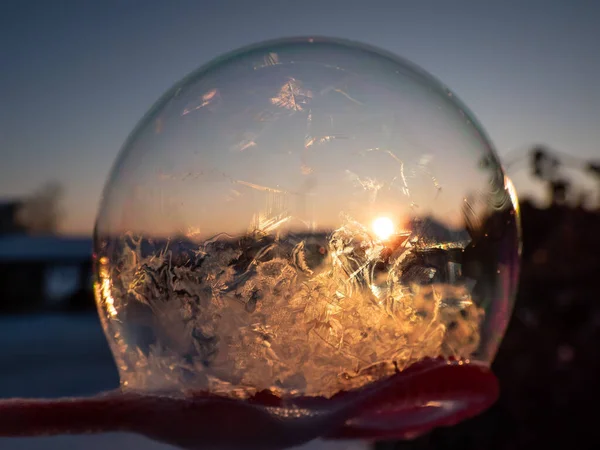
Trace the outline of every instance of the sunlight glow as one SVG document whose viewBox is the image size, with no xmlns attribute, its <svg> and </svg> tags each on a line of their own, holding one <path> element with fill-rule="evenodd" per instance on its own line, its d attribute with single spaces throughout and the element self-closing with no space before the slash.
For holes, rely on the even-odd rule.
<svg viewBox="0 0 600 450">
<path fill-rule="evenodd" d="M 381 240 L 387 240 L 394 232 L 395 227 L 393 222 L 390 218 L 386 217 L 379 217 L 373 221 L 372 228 L 376 236 Z"/>
</svg>

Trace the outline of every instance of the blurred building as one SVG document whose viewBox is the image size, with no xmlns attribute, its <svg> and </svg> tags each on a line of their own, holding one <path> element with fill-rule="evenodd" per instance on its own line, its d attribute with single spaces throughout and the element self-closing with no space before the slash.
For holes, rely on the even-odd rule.
<svg viewBox="0 0 600 450">
<path fill-rule="evenodd" d="M 0 235 L 6 234 L 19 233 L 25 231 L 23 226 L 18 222 L 17 217 L 18 213 L 22 206 L 22 202 L 14 200 L 0 200 Z"/>
<path fill-rule="evenodd" d="M 91 272 L 92 238 L 69 237 L 54 235 L 29 235 L 22 233 L 0 234 L 0 312 L 8 313 L 74 309 L 85 309 L 93 307 Z"/>
</svg>

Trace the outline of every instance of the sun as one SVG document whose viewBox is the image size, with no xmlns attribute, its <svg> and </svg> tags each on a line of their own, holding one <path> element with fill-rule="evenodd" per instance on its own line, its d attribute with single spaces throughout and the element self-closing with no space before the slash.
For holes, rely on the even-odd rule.
<svg viewBox="0 0 600 450">
<path fill-rule="evenodd" d="M 387 217 L 379 217 L 373 221 L 372 226 L 373 231 L 377 237 L 381 240 L 386 240 L 394 233 L 395 229 L 393 221 Z"/>
</svg>

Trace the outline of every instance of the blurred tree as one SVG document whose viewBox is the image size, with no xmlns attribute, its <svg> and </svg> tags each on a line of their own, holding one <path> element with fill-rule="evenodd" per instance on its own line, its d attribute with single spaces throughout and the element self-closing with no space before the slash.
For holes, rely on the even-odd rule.
<svg viewBox="0 0 600 450">
<path fill-rule="evenodd" d="M 546 148 L 542 146 L 538 146 L 533 149 L 531 153 L 531 157 L 532 175 L 537 178 L 546 183 L 551 204 L 556 205 L 565 205 L 568 201 L 569 195 L 571 191 L 571 183 L 560 175 L 560 169 L 563 163 Z"/>
<path fill-rule="evenodd" d="M 63 186 L 58 182 L 52 181 L 45 184 L 29 196 L 24 199 L 21 207 L 18 213 L 17 220 L 25 229 L 27 233 L 36 234 L 49 234 L 56 233 L 63 215 L 61 204 L 63 193 Z"/>
<path fill-rule="evenodd" d="M 560 161 L 550 153 L 548 149 L 542 146 L 536 146 L 531 153 L 531 160 L 532 174 L 543 181 L 548 182 L 552 182 L 557 177 L 557 173 L 560 165 Z"/>
</svg>

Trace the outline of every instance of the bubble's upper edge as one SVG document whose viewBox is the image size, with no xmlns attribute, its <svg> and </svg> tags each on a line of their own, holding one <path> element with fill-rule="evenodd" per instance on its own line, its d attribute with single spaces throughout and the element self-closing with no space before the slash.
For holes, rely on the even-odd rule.
<svg viewBox="0 0 600 450">
<path fill-rule="evenodd" d="M 123 143 L 114 162 L 109 171 L 99 202 L 98 211 L 94 226 L 93 237 L 94 243 L 98 235 L 98 219 L 101 212 L 105 207 L 106 196 L 108 189 L 117 173 L 116 169 L 120 166 L 127 154 L 126 150 L 137 137 L 140 131 L 153 116 L 190 81 L 201 76 L 214 68 L 238 57 L 265 50 L 265 47 L 280 47 L 293 45 L 306 46 L 322 44 L 363 51 L 368 54 L 380 56 L 396 64 L 403 66 L 416 75 L 429 83 L 441 93 L 451 96 L 453 101 L 466 117 L 476 128 L 489 152 L 494 156 L 503 176 L 505 173 L 492 141 L 485 130 L 472 111 L 439 79 L 418 65 L 403 57 L 394 53 L 376 46 L 362 42 L 349 39 L 323 36 L 293 36 L 281 38 L 264 40 L 228 51 L 214 58 L 192 71 L 175 83 L 160 96 L 136 124 Z"/>
</svg>

